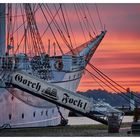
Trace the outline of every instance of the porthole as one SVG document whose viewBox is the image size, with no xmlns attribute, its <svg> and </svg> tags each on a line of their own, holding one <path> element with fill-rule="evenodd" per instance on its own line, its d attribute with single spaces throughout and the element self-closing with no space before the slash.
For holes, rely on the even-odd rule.
<svg viewBox="0 0 140 140">
<path fill-rule="evenodd" d="M 12 114 L 9 114 L 9 120 L 11 120 L 12 116 Z"/>
<path fill-rule="evenodd" d="M 34 112 L 33 115 L 34 118 L 36 113 L 36 112 Z"/>
<path fill-rule="evenodd" d="M 22 120 L 24 117 L 24 113 L 22 113 Z"/>
</svg>

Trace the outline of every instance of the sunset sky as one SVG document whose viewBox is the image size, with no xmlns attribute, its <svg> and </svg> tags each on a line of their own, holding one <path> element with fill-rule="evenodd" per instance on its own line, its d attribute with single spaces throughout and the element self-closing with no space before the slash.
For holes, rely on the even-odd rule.
<svg viewBox="0 0 140 140">
<path fill-rule="evenodd" d="M 126 88 L 130 87 L 131 90 L 140 92 L 140 4 L 112 4 L 107 3 L 103 4 L 97 4 L 99 12 L 102 22 L 106 29 L 107 33 L 94 55 L 91 61 L 92 64 L 96 66 L 96 67 L 115 81 Z M 73 42 L 75 48 L 77 46 L 85 42 L 85 40 L 78 23 L 78 19 L 76 13 L 74 9 L 73 4 L 65 4 L 67 9 L 67 13 L 73 30 L 74 36 L 71 41 L 74 42 L 75 37 L 76 43 L 75 45 Z M 49 29 L 42 37 L 42 35 L 47 25 L 42 13 L 38 10 L 38 15 L 36 15 L 37 22 L 39 23 L 37 27 L 41 29 L 40 35 L 41 34 L 44 45 L 48 46 L 48 39 L 51 39 L 51 43 L 52 45 L 54 40 L 52 36 Z M 96 89 L 100 88 L 96 82 L 92 79 L 90 75 L 86 72 L 86 74 L 84 75 L 78 88 L 79 91 L 85 91 L 89 89 Z M 94 4 L 86 4 L 89 9 L 97 29 L 99 35 L 101 30 L 98 17 L 97 16 L 97 12 Z M 62 42 L 56 28 L 51 24 L 53 30 L 65 52 L 69 51 Z M 23 31 L 19 31 L 18 35 L 15 32 L 15 38 L 20 41 L 20 38 L 22 38 Z M 51 3 L 49 5 L 51 9 L 52 6 L 53 16 L 56 11 Z M 62 25 L 57 15 L 56 20 L 61 28 Z M 21 16 L 18 17 L 20 22 L 23 20 Z M 89 36 L 86 36 L 86 40 L 90 40 Z M 46 15 L 49 21 L 51 21 L 48 15 Z M 59 4 L 55 5 L 58 9 Z M 22 15 L 19 11 L 18 15 Z M 91 29 L 92 36 L 94 34 Z M 22 47 L 19 48 L 22 50 Z M 106 88 L 106 86 L 105 89 L 110 90 Z M 16 45 L 16 39 L 15 42 Z M 85 31 L 86 33 L 86 28 Z M 59 50 L 58 53 L 59 55 Z"/>
<path fill-rule="evenodd" d="M 105 23 L 107 31 L 107 33 L 100 46 L 99 46 L 92 59 L 92 64 L 93 64 L 103 72 L 111 78 L 126 88 L 130 87 L 131 90 L 136 91 L 140 91 L 140 4 L 98 4 L 98 6 L 103 23 Z M 98 87 L 94 80 L 93 80 L 87 72 L 86 74 L 81 81 L 80 85 L 78 89 L 78 90 L 82 90 L 84 91 L 90 89 L 97 89 Z"/>
<path fill-rule="evenodd" d="M 140 91 L 140 4 L 110 4 L 104 3 L 106 4 L 97 4 L 102 23 L 106 27 L 107 33 L 94 55 L 91 61 L 91 63 L 104 73 L 124 87 L 129 88 L 134 91 Z M 67 10 L 68 16 L 70 20 L 76 42 L 76 46 L 80 45 L 85 42 L 85 40 L 80 27 L 73 4 L 65 4 Z M 100 88 L 96 82 L 92 79 L 90 75 L 86 72 L 82 79 L 80 84 L 78 90 L 83 91 L 90 89 L 96 89 Z M 88 7 L 92 16 L 94 23 L 99 34 L 101 30 L 99 20 L 96 9 L 95 4 L 86 4 Z M 51 38 L 49 31 L 43 36 L 43 40 L 48 40 L 45 38 Z M 86 40 L 89 40 L 88 32 L 86 35 L 86 27 L 84 29 L 86 36 Z M 62 43 L 63 50 L 68 51 L 67 47 Z M 54 31 L 59 39 L 59 38 L 56 32 L 56 29 L 52 26 Z M 57 22 L 61 25 L 59 19 L 56 17 Z M 42 27 L 44 26 L 42 20 L 40 20 Z M 81 22 L 85 19 L 80 16 Z M 72 42 L 74 42 L 74 40 L 71 36 Z M 105 89 L 110 90 L 106 86 Z M 92 31 L 91 29 L 91 34 L 94 35 Z M 88 19 L 91 17 L 87 17 Z M 51 9 L 51 4 L 50 7 Z"/>
</svg>

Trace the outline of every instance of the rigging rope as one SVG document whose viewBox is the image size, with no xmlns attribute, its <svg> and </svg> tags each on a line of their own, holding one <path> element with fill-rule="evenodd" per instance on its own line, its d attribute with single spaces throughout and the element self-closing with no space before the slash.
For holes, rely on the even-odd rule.
<svg viewBox="0 0 140 140">
<path fill-rule="evenodd" d="M 26 41 L 26 34 L 25 29 L 26 31 L 25 23 L 24 26 L 24 40 Z M 21 5 L 20 3 L 20 7 L 22 15 L 23 15 L 23 10 Z M 25 21 L 25 20 L 24 16 L 22 16 L 23 24 Z M 27 53 L 26 50 L 26 42 L 25 44 L 25 53 Z M 23 51 L 24 53 L 24 49 L 23 47 Z"/>
<path fill-rule="evenodd" d="M 85 41 L 87 42 L 85 34 L 83 29 L 82 24 L 80 20 L 80 19 L 77 8 L 76 9 L 76 4 L 74 4 L 74 8 L 76 12 L 76 14 L 78 18 L 79 24 L 83 34 Z"/>
<path fill-rule="evenodd" d="M 23 23 L 19 26 L 17 28 L 13 33 L 13 34 L 17 32 L 27 21 L 26 19 L 24 23 Z M 39 8 L 38 6 L 38 9 L 36 9 L 35 14 L 37 12 Z M 20 16 L 22 16 L 21 14 Z M 23 16 L 24 16 L 24 15 L 23 14 Z"/>
<path fill-rule="evenodd" d="M 96 78 L 103 83 L 108 87 L 111 89 L 112 89 L 112 91 L 116 92 L 114 93 L 120 96 L 126 100 L 127 102 L 131 102 L 130 101 L 127 97 L 122 94 L 117 94 L 117 91 L 110 86 L 105 82 L 92 73 L 88 70 L 86 69 L 84 70 L 88 71 L 89 74 L 91 74 L 91 76 Z M 134 106 L 136 105 L 134 104 L 133 104 Z"/>
<path fill-rule="evenodd" d="M 119 91 L 120 93 L 123 93 L 119 88 L 116 87 L 115 85 L 112 84 L 112 82 L 118 85 L 119 86 L 119 84 L 117 84 L 116 82 L 109 78 L 110 78 L 97 69 L 97 68 L 95 68 L 95 66 L 92 65 L 90 62 L 89 65 L 93 70 L 96 71 L 103 79 L 106 80 L 111 86 L 114 87 L 116 90 Z M 125 96 L 125 100 L 126 98 L 130 98 L 129 95 L 123 94 L 123 96 Z M 139 101 L 134 101 L 140 104 L 140 102 Z M 126 89 L 125 89 L 126 92 Z M 120 94 L 117 94 L 120 95 Z M 111 80 L 109 81 L 109 80 Z M 110 81 L 112 81 L 110 82 Z M 135 94 L 134 95 L 135 96 Z M 122 86 L 121 86 L 122 87 Z M 116 92 L 116 91 L 115 91 Z M 138 97 L 139 98 L 139 97 Z"/>
<path fill-rule="evenodd" d="M 98 8 L 97 4 L 95 4 L 95 6 L 99 20 L 102 31 L 103 29 L 103 27 L 101 19 Z"/>
<path fill-rule="evenodd" d="M 18 45 L 17 43 L 17 47 L 14 53 L 16 54 L 19 49 L 20 46 L 23 40 L 24 40 L 25 34 L 23 34 L 23 35 L 20 42 L 19 43 Z"/>
<path fill-rule="evenodd" d="M 65 33 L 66 33 L 65 25 L 64 24 L 61 18 L 59 12 L 58 15 L 58 19 L 60 20 L 61 24 L 64 29 Z M 55 3 L 54 5 L 55 11 L 57 9 Z M 59 4 L 59 6 L 60 6 L 60 5 Z"/>
<path fill-rule="evenodd" d="M 96 80 L 97 79 L 102 82 L 102 80 L 100 80 L 97 76 L 96 78 L 94 74 L 93 76 L 93 72 L 92 74 L 89 70 L 85 69 L 90 75 L 95 82 L 97 82 L 97 83 L 100 87 L 106 91 L 107 91 L 101 83 Z M 111 97 L 112 97 L 112 94 L 107 94 Z M 105 83 L 104 84 L 105 86 Z"/>
<path fill-rule="evenodd" d="M 62 49 L 61 48 L 57 39 L 54 32 L 53 31 L 50 25 L 49 27 L 55 40 L 58 46 L 61 53 L 64 54 Z M 49 25 L 49 22 L 45 14 L 41 5 L 40 3 L 39 5 L 41 10 L 48 25 Z"/>
<path fill-rule="evenodd" d="M 122 91 L 113 85 L 108 79 L 104 78 L 104 76 L 98 72 L 98 71 L 94 69 L 90 63 L 89 62 L 89 66 L 93 69 L 105 80 L 113 87 L 117 90 L 117 91 L 122 92 Z"/>
<path fill-rule="evenodd" d="M 80 17 L 84 17 L 84 19 L 86 18 L 86 16 L 82 16 L 83 12 L 83 10 L 78 3 L 77 7 L 79 12 Z M 89 33 L 89 29 L 86 23 L 85 24 L 85 20 L 84 20 L 82 20 L 85 27 L 85 29 L 87 32 L 88 33 Z M 84 30 L 84 29 L 83 28 L 83 30 Z"/>
<path fill-rule="evenodd" d="M 73 54 L 74 54 L 73 49 L 69 43 L 68 42 L 61 29 L 56 20 L 54 20 L 54 24 L 57 29 L 57 30 L 61 37 L 64 42 L 69 49 L 72 53 Z M 47 8 L 48 8 L 51 15 L 52 17 L 52 13 L 48 5 L 47 4 Z M 66 26 L 62 24 L 64 26 L 64 30 Z M 60 8 L 61 10 L 61 6 L 60 4 Z M 66 32 L 67 34 L 67 30 L 66 28 Z"/>
<path fill-rule="evenodd" d="M 14 36 L 15 32 L 16 34 L 16 39 L 17 45 L 16 43 L 17 47 L 17 48 L 15 52 L 17 52 L 19 50 L 19 46 L 21 45 L 23 39 L 22 37 L 20 43 L 18 43 L 19 41 L 18 42 L 19 36 L 18 32 L 20 28 L 21 30 L 22 28 L 21 27 L 26 25 L 24 24 L 28 21 L 26 20 L 21 24 L 18 26 L 18 22 L 15 22 L 17 19 L 17 17 L 21 16 L 22 18 L 27 14 L 23 14 L 23 13 L 19 15 L 17 15 L 18 9 L 19 7 L 17 3 L 15 6 L 15 15 L 12 15 L 9 17 L 14 18 L 14 23 L 13 28 L 11 28 L 12 30 L 11 36 Z M 35 11 L 35 14 L 37 12 L 39 8 L 38 7 Z M 20 8 L 22 8 L 21 4 L 20 3 Z"/>
<path fill-rule="evenodd" d="M 67 10 L 65 6 L 64 6 L 67 18 L 68 18 L 68 22 L 71 32 L 74 42 L 75 46 L 77 46 L 76 43 L 76 41 L 73 30 L 72 29 L 72 28 L 69 18 Z"/>
<path fill-rule="evenodd" d="M 90 38 L 92 35 L 91 36 L 90 26 L 90 22 L 88 21 L 88 17 L 87 17 L 84 5 L 82 4 L 81 6 L 79 4 L 79 7 L 81 7 L 81 8 L 81 12 L 82 12 L 84 16 L 85 22 L 83 21 L 85 24 L 86 29 L 87 27 L 87 33 L 88 31 Z"/>
<path fill-rule="evenodd" d="M 101 82 L 112 90 L 112 91 L 117 92 L 117 91 L 105 82 L 92 73 L 88 70 L 86 68 L 86 72 L 87 70 L 89 74 L 90 72 L 90 74 Z"/>
<path fill-rule="evenodd" d="M 102 84 L 99 84 L 101 83 L 96 80 L 97 78 L 91 75 L 91 72 L 89 70 L 85 69 L 91 76 L 95 82 L 97 82 L 98 85 L 105 90 L 105 89 Z M 98 78 L 98 80 L 99 80 L 99 79 Z"/>
<path fill-rule="evenodd" d="M 91 15 L 88 7 L 86 3 L 85 6 L 87 10 L 87 11 L 92 23 L 95 30 L 95 33 L 93 29 L 92 29 L 96 37 L 97 35 L 97 30 L 92 17 Z M 92 26 L 91 25 L 91 27 L 92 27 Z"/>
<path fill-rule="evenodd" d="M 31 4 L 24 4 L 25 11 L 27 19 L 28 24 L 33 41 L 34 45 L 34 47 L 39 51 L 37 53 L 41 54 L 39 53 L 45 53 L 45 50 L 41 37 L 36 23 L 35 16 L 30 5 Z"/>
<path fill-rule="evenodd" d="M 15 16 L 13 19 L 13 26 L 11 30 L 11 36 L 13 36 L 13 34 L 15 26 L 15 22 L 17 17 Z M 16 3 L 15 10 L 15 15 L 17 15 L 17 5 Z M 11 14 L 11 19 L 12 17 L 12 12 Z"/>
<path fill-rule="evenodd" d="M 54 22 L 53 22 L 59 34 L 66 45 L 72 53 L 73 54 L 74 54 L 73 49 L 69 44 L 64 35 L 58 24 L 54 18 Z M 48 5 L 46 5 L 48 9 L 50 11 L 48 13 L 51 19 L 52 19 L 52 13 Z M 46 10 L 47 10 L 45 6 L 45 5 L 43 5 Z"/>
<path fill-rule="evenodd" d="M 38 40 L 36 36 L 37 36 L 36 31 L 35 31 L 37 27 L 34 26 L 35 24 L 34 20 L 32 16 L 34 16 L 32 14 L 34 13 L 31 12 L 31 8 L 27 3 L 25 6 L 24 4 L 25 11 L 27 18 L 27 23 L 29 24 L 27 24 L 29 27 L 32 41 L 35 52 L 35 55 L 37 55 L 41 53 L 41 49 L 39 45 Z"/>
<path fill-rule="evenodd" d="M 68 21 L 68 22 L 71 32 L 75 45 L 76 46 L 77 46 L 76 43 L 76 41 L 72 28 L 69 18 L 67 10 L 64 4 L 64 8 Z"/>
<path fill-rule="evenodd" d="M 115 84 L 126 92 L 128 90 L 126 89 L 120 85 L 116 82 L 114 81 L 102 72 L 93 65 L 90 63 L 89 64 L 93 69 L 97 71 L 105 77 Z M 138 97 L 138 96 L 134 94 L 134 96 L 135 96 L 140 99 L 140 97 Z"/>
<path fill-rule="evenodd" d="M 72 42 L 71 39 L 68 28 L 65 17 L 62 7 L 62 5 L 60 5 L 60 7 L 62 15 L 64 22 L 64 24 L 66 28 L 67 35 L 69 39 L 71 49 L 72 48 L 73 48 Z"/>
<path fill-rule="evenodd" d="M 10 4 L 8 4 L 8 8 L 7 21 L 7 46 L 10 45 L 11 45 L 10 39 L 12 26 L 12 16 L 11 18 L 12 12 L 12 5 Z"/>
<path fill-rule="evenodd" d="M 57 10 L 56 8 L 56 13 L 55 14 L 52 18 L 52 19 L 49 24 L 46 28 L 42 35 L 40 36 L 43 37 L 44 36 L 49 27 L 54 21 L 55 17 L 57 16 L 60 9 L 60 6 Z"/>
</svg>

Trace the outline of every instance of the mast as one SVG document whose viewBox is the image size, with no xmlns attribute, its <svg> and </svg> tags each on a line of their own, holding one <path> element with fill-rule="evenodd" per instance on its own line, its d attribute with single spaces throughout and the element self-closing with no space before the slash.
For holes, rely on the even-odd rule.
<svg viewBox="0 0 140 140">
<path fill-rule="evenodd" d="M 5 15 L 6 9 L 5 11 L 6 7 L 4 3 L 3 5 L 1 2 L 0 7 L 0 55 L 4 55 L 5 53 L 5 49 L 6 45 L 5 47 L 6 43 L 5 44 L 6 41 L 5 39 L 6 35 L 6 13 Z"/>
</svg>

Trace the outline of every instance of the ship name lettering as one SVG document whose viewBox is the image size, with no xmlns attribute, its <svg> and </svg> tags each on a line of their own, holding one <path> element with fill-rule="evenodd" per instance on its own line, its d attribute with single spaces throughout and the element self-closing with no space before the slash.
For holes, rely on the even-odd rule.
<svg viewBox="0 0 140 140">
<path fill-rule="evenodd" d="M 37 90 L 38 92 L 40 90 L 41 86 L 39 82 L 37 83 L 36 83 L 24 78 L 22 75 L 18 74 L 15 76 L 15 81 L 16 81 L 23 84 L 23 85 L 27 85 L 27 86 Z"/>
<path fill-rule="evenodd" d="M 87 105 L 87 103 L 82 101 L 81 99 L 77 100 L 72 98 L 66 93 L 64 93 L 63 96 L 62 102 L 66 104 L 71 104 L 75 106 L 79 107 L 85 110 Z"/>
</svg>

